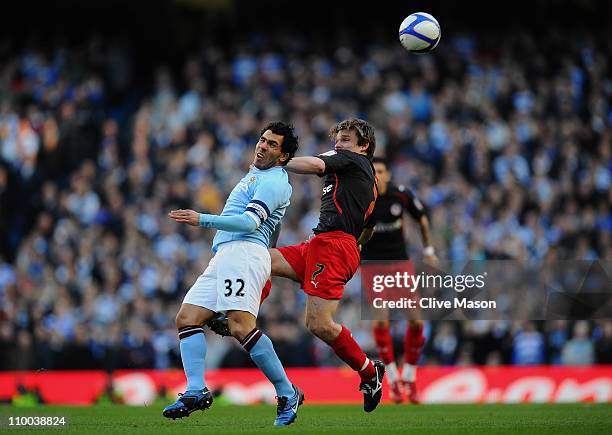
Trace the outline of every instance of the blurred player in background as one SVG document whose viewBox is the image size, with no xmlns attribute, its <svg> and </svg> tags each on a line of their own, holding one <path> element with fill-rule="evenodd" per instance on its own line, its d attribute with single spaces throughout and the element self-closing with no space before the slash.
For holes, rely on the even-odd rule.
<svg viewBox="0 0 612 435">
<path fill-rule="evenodd" d="M 431 242 L 429 221 L 423 205 L 412 192 L 402 186 L 395 186 L 390 183 L 391 174 L 386 159 L 374 158 L 373 163 L 378 181 L 379 195 L 371 217 L 366 224 L 366 228 L 360 242 L 368 242 L 362 245 L 361 261 L 379 261 L 398 260 L 397 265 L 410 274 L 415 274 L 414 267 L 409 259 L 406 242 L 404 238 L 404 212 L 406 212 L 418 223 L 424 247 L 424 262 L 434 267 L 439 264 Z M 390 389 L 390 398 L 397 403 L 402 402 L 405 388 L 409 402 L 419 403 L 416 385 L 416 364 L 420 358 L 425 339 L 423 333 L 423 321 L 410 319 L 407 324 L 407 328 L 404 338 L 404 363 L 401 377 L 396 364 L 389 320 L 376 320 L 373 325 L 373 334 L 377 350 L 386 367 Z"/>
<path fill-rule="evenodd" d="M 284 166 L 294 155 L 299 145 L 292 126 L 276 121 L 266 126 L 261 132 L 251 169 L 230 193 L 221 216 L 200 214 L 192 210 L 174 210 L 168 215 L 177 222 L 217 229 L 213 244 L 214 256 L 206 269 L 188 292 L 176 317 L 182 362 L 187 379 L 186 392 L 173 404 L 164 409 L 163 416 L 174 419 L 188 416 L 196 410 L 210 408 L 213 394 L 205 387 L 204 377 L 206 346 L 203 326 L 221 311 L 227 311 L 230 332 L 241 344 L 259 368 L 274 385 L 278 399 L 277 416 L 274 424 L 278 426 L 291 424 L 297 416 L 297 410 L 304 398 L 303 393 L 289 381 L 270 339 L 256 327 L 262 289 L 271 272 L 271 262 L 268 247 L 276 227 L 284 215 L 292 192 Z"/>
<path fill-rule="evenodd" d="M 367 122 L 357 119 L 349 119 L 339 123 L 331 129 L 330 135 L 335 141 L 335 149 L 315 157 L 296 157 L 286 167 L 288 171 L 300 174 L 313 174 L 324 177 L 319 224 L 314 230 L 314 236 L 304 243 L 270 250 L 272 261 L 272 274 L 300 282 L 307 296 L 306 325 L 313 334 L 331 346 L 336 355 L 361 375 L 360 391 L 364 393 L 364 410 L 371 413 L 380 401 L 385 368 L 382 361 L 370 361 L 346 327 L 335 322 L 334 317 L 346 284 L 356 272 L 360 260 L 357 239 L 361 234 L 366 220 L 374 209 L 377 193 L 375 176 L 371 161 L 376 144 L 374 130 Z"/>
</svg>

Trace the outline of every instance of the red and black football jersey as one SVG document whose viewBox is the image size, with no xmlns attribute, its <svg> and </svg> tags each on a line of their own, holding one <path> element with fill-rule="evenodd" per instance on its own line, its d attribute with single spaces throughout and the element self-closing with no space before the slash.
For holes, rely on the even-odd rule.
<svg viewBox="0 0 612 435">
<path fill-rule="evenodd" d="M 365 227 L 375 229 L 372 238 L 362 247 L 361 260 L 403 260 L 408 259 L 407 243 L 404 239 L 403 230 L 403 213 L 408 212 L 417 222 L 426 213 L 423 205 L 410 190 L 406 189 L 402 186 L 396 187 L 389 184 L 387 190 L 384 195 L 379 195 L 373 212 Z"/>
<path fill-rule="evenodd" d="M 333 231 L 342 231 L 352 235 L 357 239 L 363 230 L 365 222 L 373 210 L 377 195 L 375 172 L 370 160 L 364 155 L 344 150 L 326 152 L 318 156 L 325 162 L 325 171 L 322 175 L 324 178 L 321 208 L 318 226 L 312 230 L 317 234 Z"/>
</svg>

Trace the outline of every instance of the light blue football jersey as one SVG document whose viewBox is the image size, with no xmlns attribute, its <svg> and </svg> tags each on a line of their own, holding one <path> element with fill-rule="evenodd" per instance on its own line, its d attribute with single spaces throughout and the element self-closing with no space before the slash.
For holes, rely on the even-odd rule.
<svg viewBox="0 0 612 435">
<path fill-rule="evenodd" d="M 213 252 L 217 251 L 218 246 L 222 243 L 235 240 L 245 240 L 259 244 L 267 248 L 275 228 L 285 214 L 285 210 L 289 206 L 292 188 L 288 180 L 288 173 L 281 167 L 277 166 L 261 171 L 252 165 L 250 170 L 233 189 L 227 200 L 221 215 L 226 216 L 240 215 L 246 212 L 253 219 L 260 224 L 257 230 L 251 233 L 241 233 L 218 230 L 213 241 Z"/>
</svg>

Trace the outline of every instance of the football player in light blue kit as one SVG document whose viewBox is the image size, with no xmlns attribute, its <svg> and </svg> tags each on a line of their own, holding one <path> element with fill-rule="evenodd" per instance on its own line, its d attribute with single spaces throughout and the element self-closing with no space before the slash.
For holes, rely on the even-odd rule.
<svg viewBox="0 0 612 435">
<path fill-rule="evenodd" d="M 270 238 L 288 206 L 292 190 L 283 166 L 295 155 L 298 145 L 292 126 L 281 122 L 275 122 L 266 126 L 261 132 L 251 169 L 234 188 L 230 194 L 221 215 L 200 214 L 192 210 L 174 210 L 168 216 L 177 222 L 218 229 L 213 242 L 214 255 L 204 273 L 200 275 L 186 295 L 176 318 L 182 362 L 187 379 L 187 391 L 173 404 L 164 409 L 163 416 L 174 419 L 187 416 L 196 410 L 210 408 L 213 398 L 204 381 L 204 361 L 207 350 L 203 326 L 220 312 L 227 311 L 230 331 L 249 354 L 259 368 L 274 385 L 278 400 L 277 415 L 274 424 L 278 426 L 291 424 L 297 416 L 297 410 L 304 398 L 303 392 L 289 381 L 270 339 L 255 326 L 260 304 L 261 292 L 271 272 L 271 260 L 268 250 Z"/>
</svg>

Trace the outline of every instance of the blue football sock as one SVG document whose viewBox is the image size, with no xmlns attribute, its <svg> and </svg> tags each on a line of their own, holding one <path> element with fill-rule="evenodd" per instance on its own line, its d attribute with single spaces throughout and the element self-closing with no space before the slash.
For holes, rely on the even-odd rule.
<svg viewBox="0 0 612 435">
<path fill-rule="evenodd" d="M 196 390 L 202 390 L 205 386 L 204 378 L 206 347 L 206 342 L 202 327 L 197 326 L 185 327 L 179 330 L 180 346 L 181 357 L 185 374 L 187 379 L 187 391 Z"/>
<path fill-rule="evenodd" d="M 249 353 L 252 359 L 258 367 L 266 376 L 274 386 L 278 397 L 284 396 L 290 398 L 294 396 L 295 392 L 275 351 L 272 343 L 269 338 L 256 328 L 243 340 L 241 344 Z"/>
</svg>

